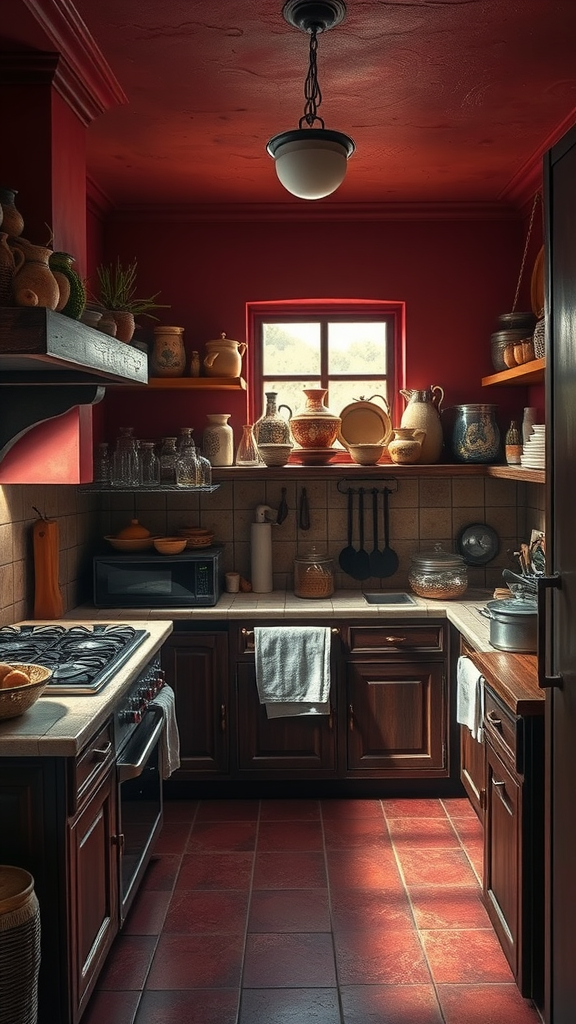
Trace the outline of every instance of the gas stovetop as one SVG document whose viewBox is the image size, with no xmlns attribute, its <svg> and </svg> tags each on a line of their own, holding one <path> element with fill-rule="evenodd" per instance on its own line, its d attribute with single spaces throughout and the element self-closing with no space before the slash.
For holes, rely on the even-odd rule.
<svg viewBox="0 0 576 1024">
<path fill-rule="evenodd" d="M 52 669 L 53 674 L 44 692 L 47 697 L 56 694 L 93 694 L 102 689 L 148 635 L 148 631 L 121 624 L 97 624 L 82 626 L 38 625 L 8 626 L 0 628 L 0 661 L 34 663 Z"/>
</svg>

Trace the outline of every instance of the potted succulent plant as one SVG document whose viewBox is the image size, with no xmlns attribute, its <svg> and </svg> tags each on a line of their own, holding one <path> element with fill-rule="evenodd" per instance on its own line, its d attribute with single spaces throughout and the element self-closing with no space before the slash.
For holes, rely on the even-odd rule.
<svg viewBox="0 0 576 1024">
<path fill-rule="evenodd" d="M 98 306 L 111 314 L 117 326 L 116 335 L 122 341 L 131 342 L 135 327 L 135 317 L 143 315 L 157 320 L 151 310 L 171 307 L 156 302 L 159 292 L 145 299 L 136 297 L 136 286 L 137 264 L 136 259 L 125 267 L 117 257 L 115 264 L 97 266 L 97 274 L 99 286 Z"/>
</svg>

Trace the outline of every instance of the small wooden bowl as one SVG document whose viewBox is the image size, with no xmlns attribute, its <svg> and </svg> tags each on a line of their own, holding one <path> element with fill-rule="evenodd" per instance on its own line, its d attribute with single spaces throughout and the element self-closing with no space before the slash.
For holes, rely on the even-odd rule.
<svg viewBox="0 0 576 1024">
<path fill-rule="evenodd" d="M 180 553 L 186 548 L 187 544 L 186 538 L 178 537 L 168 537 L 164 538 L 155 538 L 153 542 L 155 550 L 159 553 L 167 555 L 172 555 Z"/>
<path fill-rule="evenodd" d="M 17 687 L 5 688 L 0 688 L 0 720 L 16 717 L 22 714 L 34 704 L 45 688 L 52 675 L 52 670 L 36 664 L 6 662 L 14 669 L 22 669 L 30 678 L 30 682 Z"/>
</svg>

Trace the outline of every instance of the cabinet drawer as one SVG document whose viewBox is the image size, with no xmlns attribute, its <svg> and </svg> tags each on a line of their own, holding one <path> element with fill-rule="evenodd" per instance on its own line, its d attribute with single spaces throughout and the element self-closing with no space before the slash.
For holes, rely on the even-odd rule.
<svg viewBox="0 0 576 1024">
<path fill-rule="evenodd" d="M 427 624 L 417 625 L 404 625 L 399 623 L 394 625 L 363 626 L 350 626 L 348 630 L 348 645 L 350 653 L 397 652 L 442 652 L 444 648 L 444 628 L 440 625 L 435 626 Z"/>
<path fill-rule="evenodd" d="M 512 763 L 517 771 L 523 772 L 523 736 L 522 719 L 514 716 L 490 689 L 485 687 L 485 700 L 484 723 L 489 740 L 496 749 Z"/>
<path fill-rule="evenodd" d="M 104 776 L 114 758 L 113 729 L 111 719 L 106 724 L 87 745 L 78 757 L 72 764 L 72 775 L 70 789 L 70 814 L 75 813 L 85 796 Z"/>
</svg>

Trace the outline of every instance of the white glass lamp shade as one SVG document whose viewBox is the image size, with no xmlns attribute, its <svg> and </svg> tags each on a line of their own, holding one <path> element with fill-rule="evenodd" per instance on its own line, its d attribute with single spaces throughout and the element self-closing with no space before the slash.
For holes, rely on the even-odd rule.
<svg viewBox="0 0 576 1024">
<path fill-rule="evenodd" d="M 325 129 L 300 129 L 282 133 L 272 138 L 267 145 L 267 151 L 274 158 L 277 175 L 282 185 L 292 194 L 300 198 L 311 200 L 319 199 L 334 193 L 344 179 L 347 167 L 347 161 L 354 151 L 355 145 L 351 138 L 342 133 Z"/>
</svg>

